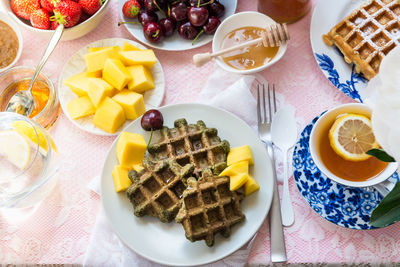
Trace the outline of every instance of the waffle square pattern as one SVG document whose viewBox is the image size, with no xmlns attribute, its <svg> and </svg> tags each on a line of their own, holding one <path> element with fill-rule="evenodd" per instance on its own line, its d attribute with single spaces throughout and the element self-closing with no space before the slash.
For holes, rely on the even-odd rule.
<svg viewBox="0 0 400 267">
<path fill-rule="evenodd" d="M 232 226 L 243 221 L 245 217 L 240 208 L 240 196 L 237 192 L 229 190 L 229 177 L 223 176 L 212 176 L 211 172 L 204 172 L 202 178 L 197 181 L 193 178 L 188 178 L 188 189 L 184 191 L 182 199 L 182 205 L 175 219 L 179 223 L 183 225 L 185 232 L 186 238 L 193 242 L 201 240 L 204 240 L 208 246 L 213 246 L 214 242 L 214 237 L 217 233 L 221 233 L 225 237 L 229 237 Z"/>
<path fill-rule="evenodd" d="M 355 10 L 348 16 L 331 29 L 323 38 L 324 42 L 329 46 L 334 45 L 341 51 L 347 63 L 354 63 L 356 72 L 361 72 L 369 80 L 373 78 L 379 71 L 380 64 L 384 56 L 388 54 L 392 49 L 400 44 L 400 1 L 396 0 L 369 0 L 359 8 Z"/>
</svg>

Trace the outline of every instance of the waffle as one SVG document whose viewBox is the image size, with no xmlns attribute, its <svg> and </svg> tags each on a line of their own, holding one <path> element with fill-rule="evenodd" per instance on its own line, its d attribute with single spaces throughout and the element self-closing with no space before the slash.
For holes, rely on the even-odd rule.
<svg viewBox="0 0 400 267">
<path fill-rule="evenodd" d="M 194 166 L 190 164 L 182 167 L 172 159 L 161 161 L 156 164 L 149 164 L 145 159 L 143 162 L 144 169 L 138 173 L 133 170 L 129 172 L 129 177 L 132 182 L 131 186 L 127 189 L 127 195 L 134 207 L 134 214 L 139 217 L 146 215 L 157 217 L 163 222 L 169 222 L 174 219 L 181 205 L 180 200 L 184 191 L 187 186 L 186 180 L 193 172 Z"/>
<path fill-rule="evenodd" d="M 179 119 L 174 122 L 174 128 L 163 127 L 160 131 L 160 140 L 148 146 L 148 159 L 155 162 L 166 159 L 167 158 L 174 159 L 182 166 L 189 164 L 189 163 L 195 165 L 194 174 L 196 178 L 201 177 L 202 169 L 211 169 L 215 175 L 218 175 L 222 170 L 226 168 L 227 155 L 229 151 L 230 147 L 228 142 L 219 138 L 217 129 L 213 128 L 207 128 L 203 121 L 199 121 L 195 124 L 188 125 L 187 121 L 184 119 Z"/>
<path fill-rule="evenodd" d="M 328 46 L 336 45 L 343 54 L 346 62 L 355 64 L 355 71 L 363 73 L 368 80 L 372 79 L 379 71 L 381 60 L 396 46 L 400 44 L 400 0 L 369 0 L 364 4 L 331 29 L 329 33 L 323 36 L 324 41 Z"/>
<path fill-rule="evenodd" d="M 208 246 L 213 246 L 214 242 L 214 237 L 217 233 L 221 233 L 225 237 L 230 237 L 231 226 L 243 221 L 245 217 L 240 208 L 240 198 L 237 193 L 229 190 L 229 177 L 225 176 L 211 176 L 207 177 L 203 177 L 197 181 L 193 178 L 188 179 L 189 188 L 183 192 L 182 205 L 175 219 L 179 223 L 183 225 L 185 232 L 186 238 L 192 242 L 204 240 Z"/>
</svg>

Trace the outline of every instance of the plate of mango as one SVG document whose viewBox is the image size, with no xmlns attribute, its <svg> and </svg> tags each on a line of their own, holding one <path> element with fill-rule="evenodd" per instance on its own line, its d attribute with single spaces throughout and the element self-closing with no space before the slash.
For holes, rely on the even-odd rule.
<svg viewBox="0 0 400 267">
<path fill-rule="evenodd" d="M 73 124 L 85 131 L 98 135 L 117 135 L 132 121 L 138 118 L 148 109 L 160 106 L 165 92 L 165 81 L 162 67 L 153 51 L 136 42 L 121 38 L 110 38 L 96 41 L 87 45 L 78 51 L 67 61 L 59 78 L 59 85 L 60 103 L 65 114 Z"/>
</svg>

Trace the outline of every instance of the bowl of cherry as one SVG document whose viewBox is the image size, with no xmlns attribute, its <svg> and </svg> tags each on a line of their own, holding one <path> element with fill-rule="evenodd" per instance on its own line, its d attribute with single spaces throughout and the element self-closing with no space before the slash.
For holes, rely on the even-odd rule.
<svg viewBox="0 0 400 267">
<path fill-rule="evenodd" d="M 163 50 L 178 51 L 192 49 L 209 43 L 212 39 L 213 35 L 223 20 L 234 13 L 236 9 L 237 0 L 119 0 L 119 6 L 121 21 L 118 25 L 124 25 L 131 34 L 141 42 L 151 47 Z"/>
</svg>

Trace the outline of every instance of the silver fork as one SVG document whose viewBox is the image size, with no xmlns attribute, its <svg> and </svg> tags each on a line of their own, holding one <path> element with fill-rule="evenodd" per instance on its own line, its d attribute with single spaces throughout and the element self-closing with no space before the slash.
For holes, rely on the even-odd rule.
<svg viewBox="0 0 400 267">
<path fill-rule="evenodd" d="M 276 111 L 275 87 L 273 83 L 272 88 L 272 96 L 273 100 L 271 105 L 271 98 L 270 87 L 268 83 L 268 107 L 266 106 L 265 95 L 265 87 L 263 83 L 262 90 L 262 104 L 260 97 L 260 85 L 257 86 L 257 110 L 258 130 L 259 136 L 266 146 L 271 161 L 271 165 L 273 169 L 273 197 L 271 207 L 269 213 L 269 221 L 271 257 L 271 262 L 284 262 L 287 260 L 284 236 L 283 231 L 281 215 L 279 195 L 277 185 L 273 145 L 271 135 L 271 125 L 273 116 Z M 273 103 L 273 113 L 271 106 Z M 267 117 L 267 108 L 269 112 Z"/>
</svg>

